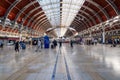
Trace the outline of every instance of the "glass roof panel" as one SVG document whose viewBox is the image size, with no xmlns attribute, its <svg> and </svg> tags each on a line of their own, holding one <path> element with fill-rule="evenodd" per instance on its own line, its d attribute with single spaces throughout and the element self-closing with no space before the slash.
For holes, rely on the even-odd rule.
<svg viewBox="0 0 120 80">
<path fill-rule="evenodd" d="M 59 1 L 61 0 L 37 0 L 45 13 L 49 21 L 53 27 L 53 28 L 58 26 L 62 26 L 69 27 L 72 22 L 77 14 L 81 7 L 85 1 L 86 0 L 62 0 L 62 2 Z M 61 31 L 63 31 L 63 29 L 59 29 L 59 30 L 56 29 L 56 31 L 59 31 L 61 32 L 58 34 L 62 34 Z M 60 8 L 62 8 L 62 11 L 60 11 Z M 62 4 L 62 6 L 59 5 Z M 60 13 L 61 12 L 63 13 Z"/>
<path fill-rule="evenodd" d="M 85 1 L 86 0 L 63 0 L 62 4 L 63 2 L 62 11 L 62 20 L 60 21 L 62 21 L 61 25 L 64 26 L 69 27 L 76 15 Z"/>
<path fill-rule="evenodd" d="M 67 30 L 67 28 L 56 28 L 55 31 L 58 36 L 59 37 L 65 36 L 64 35 Z"/>
<path fill-rule="evenodd" d="M 40 4 L 48 19 L 52 25 L 54 27 L 60 25 L 60 0 L 38 0 L 38 1 Z"/>
</svg>

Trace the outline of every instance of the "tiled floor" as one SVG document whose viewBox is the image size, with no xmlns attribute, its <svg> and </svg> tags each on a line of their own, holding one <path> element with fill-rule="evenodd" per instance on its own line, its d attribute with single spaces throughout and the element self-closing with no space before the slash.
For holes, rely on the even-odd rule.
<svg viewBox="0 0 120 80">
<path fill-rule="evenodd" d="M 64 44 L 60 50 L 59 48 L 53 49 L 42 49 L 41 52 L 35 52 L 35 47 L 30 47 L 25 50 L 26 51 L 22 50 L 18 53 L 15 53 L 15 50 L 14 52 L 13 47 L 4 47 L 4 49 L 2 51 L 0 48 L 0 80 L 120 80 L 120 47 L 116 47 L 114 48 L 109 45 L 102 45 L 98 44 L 97 46 L 75 45 L 74 46 L 72 49 L 69 44 Z"/>
</svg>

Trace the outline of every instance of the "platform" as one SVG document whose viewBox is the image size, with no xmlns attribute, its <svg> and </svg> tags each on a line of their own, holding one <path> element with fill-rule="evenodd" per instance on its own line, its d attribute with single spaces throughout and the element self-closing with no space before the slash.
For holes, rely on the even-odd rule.
<svg viewBox="0 0 120 80">
<path fill-rule="evenodd" d="M 32 47 L 28 48 L 24 51 L 21 50 L 19 53 L 16 53 L 13 48 L 14 47 L 4 47 L 4 49 L 2 50 L 0 50 L 0 80 L 120 80 L 120 47 L 110 47 L 110 45 L 102 45 L 98 44 L 97 46 L 78 45 L 74 45 L 74 46 L 72 49 L 69 44 L 64 44 L 61 48 L 51 49 L 42 49 L 41 52 L 35 52 L 35 48 L 37 47 Z"/>
</svg>

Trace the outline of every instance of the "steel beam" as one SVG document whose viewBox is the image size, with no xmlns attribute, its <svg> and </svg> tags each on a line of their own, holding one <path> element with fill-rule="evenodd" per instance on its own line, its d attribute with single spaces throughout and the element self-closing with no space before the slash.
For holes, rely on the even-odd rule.
<svg viewBox="0 0 120 80">
<path fill-rule="evenodd" d="M 30 25 L 31 20 L 32 21 L 36 16 L 37 18 L 32 22 L 32 27 L 37 21 L 37 20 L 44 16 L 46 15 L 44 14 L 40 16 L 38 17 L 37 16 L 44 11 L 41 11 L 39 12 L 33 16 L 31 18 L 28 22 Z M 28 25 L 27 24 L 27 26 L 28 26 Z"/>
<path fill-rule="evenodd" d="M 99 22 L 103 22 L 102 21 L 101 17 L 97 14 L 96 15 L 97 12 L 87 6 L 83 6 L 85 5 L 81 6 L 90 11 L 94 14 L 96 14 L 94 15 L 98 18 Z"/>
<path fill-rule="evenodd" d="M 83 21 L 81 22 L 84 23 L 86 26 L 86 28 L 90 28 L 89 27 L 84 21 L 80 20 L 82 21 L 76 19 L 74 20 L 79 22 Z"/>
<path fill-rule="evenodd" d="M 31 6 L 36 3 L 38 2 L 36 1 L 32 1 L 34 2 L 29 3 L 18 12 L 16 16 L 13 24 L 14 24 L 15 27 L 15 21 L 16 23 L 21 14 Z M 29 11 L 32 12 L 34 10 Z M 28 15 L 27 13 L 26 17 Z"/>
<path fill-rule="evenodd" d="M 80 16 L 84 18 L 88 23 L 90 23 L 90 25 L 91 27 L 92 25 L 89 19 L 84 16 L 80 14 L 77 15 Z M 88 25 L 89 25 L 89 24 L 88 24 Z"/>
<path fill-rule="evenodd" d="M 28 19 L 26 18 L 32 14 L 32 13 L 42 7 L 39 6 L 35 8 L 30 11 L 27 15 L 26 17 L 25 15 L 25 19 Z M 34 18 L 30 18 L 28 21 L 27 26 L 28 26 L 33 19 Z"/>
<path fill-rule="evenodd" d="M 34 26 L 35 29 L 43 24 L 43 23 L 48 22 L 48 20 L 44 20 L 36 26 Z"/>
<path fill-rule="evenodd" d="M 39 25 L 40 26 L 44 23 L 49 21 L 47 20 L 43 20 L 42 22 L 37 25 L 36 24 L 36 29 Z"/>
<path fill-rule="evenodd" d="M 83 26 L 87 25 L 86 24 L 82 22 L 76 21 L 75 20 L 75 24 L 77 22 L 80 26 L 82 23 L 83 28 L 88 28 Z M 78 26 L 77 26 L 78 28 L 80 27 Z"/>
<path fill-rule="evenodd" d="M 4 18 L 3 26 L 4 24 L 5 26 L 5 22 L 9 14 L 16 5 L 21 1 L 23 0 L 15 0 L 10 6 L 5 13 Z"/>
<path fill-rule="evenodd" d="M 104 10 L 102 6 L 101 6 L 95 2 L 91 0 L 85 0 L 95 6 L 102 11 L 104 15 L 105 15 L 107 19 L 110 19 L 110 17 L 106 10 Z"/>
<path fill-rule="evenodd" d="M 84 13 L 86 15 L 91 19 L 94 24 L 95 26 L 96 24 L 96 22 L 91 15 L 90 15 L 84 11 L 80 10 L 80 12 Z"/>
<path fill-rule="evenodd" d="M 114 3 L 113 0 L 105 0 L 109 3 L 107 4 L 110 4 L 118 16 L 120 14 L 120 10 L 118 8 Z"/>
<path fill-rule="evenodd" d="M 45 22 L 41 25 L 39 26 L 42 26 L 38 28 L 39 30 L 47 28 L 45 27 L 51 24 L 47 21 L 48 22 Z"/>
<path fill-rule="evenodd" d="M 45 20 L 47 20 L 47 18 L 45 17 L 41 19 L 34 25 L 36 26 L 40 25 L 38 24 L 44 21 Z"/>
</svg>

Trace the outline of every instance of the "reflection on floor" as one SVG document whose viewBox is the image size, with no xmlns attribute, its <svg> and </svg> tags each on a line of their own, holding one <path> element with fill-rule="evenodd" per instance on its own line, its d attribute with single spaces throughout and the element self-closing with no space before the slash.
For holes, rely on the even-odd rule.
<svg viewBox="0 0 120 80">
<path fill-rule="evenodd" d="M 97 46 L 75 45 L 74 46 L 72 49 L 69 44 L 64 44 L 59 50 L 58 46 L 56 49 L 42 49 L 42 51 L 40 52 L 35 52 L 35 48 L 37 47 L 33 47 L 27 48 L 28 49 L 22 51 L 22 49 L 19 53 L 15 53 L 14 48 L 10 46 L 8 47 L 4 47 L 4 49 L 2 51 L 0 48 L 0 80 L 120 80 L 120 48 L 119 50 L 120 47 L 111 47 L 108 45 L 102 45 L 98 44 Z"/>
</svg>

